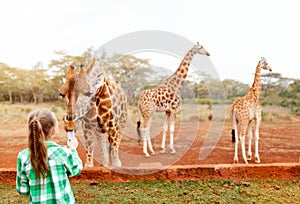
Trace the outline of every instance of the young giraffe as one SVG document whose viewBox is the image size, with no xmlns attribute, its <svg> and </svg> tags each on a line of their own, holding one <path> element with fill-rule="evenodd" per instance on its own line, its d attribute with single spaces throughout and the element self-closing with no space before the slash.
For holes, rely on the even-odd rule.
<svg viewBox="0 0 300 204">
<path fill-rule="evenodd" d="M 103 155 L 103 165 L 108 167 L 109 160 L 107 152 L 105 132 L 108 136 L 108 140 L 110 144 L 110 150 L 112 166 L 121 167 L 122 165 L 118 154 L 118 150 L 121 140 L 122 134 L 122 130 L 125 126 L 127 117 L 127 104 L 125 95 L 115 82 L 111 81 L 104 71 L 102 67 L 98 65 L 94 57 L 86 72 L 84 66 L 82 66 L 79 75 L 75 74 L 74 67 L 70 67 L 67 76 L 67 80 L 60 89 L 60 94 L 64 99 L 65 97 L 68 107 L 67 115 L 65 119 L 65 124 L 66 130 L 70 131 L 74 129 L 76 119 L 77 120 L 81 120 L 86 146 L 86 158 L 85 167 L 93 167 L 94 138 L 100 140 L 101 148 Z M 78 101 L 78 95 L 93 92 L 87 99 L 82 97 Z M 71 96 L 77 96 L 73 100 Z M 81 88 L 85 86 L 85 90 Z M 79 116 L 75 114 L 76 112 Z"/>
<path fill-rule="evenodd" d="M 249 91 L 245 96 L 234 101 L 231 107 L 231 113 L 233 125 L 232 134 L 232 140 L 235 144 L 234 163 L 238 163 L 238 138 L 240 139 L 243 159 L 246 164 L 249 162 L 246 160 L 251 160 L 252 154 L 251 150 L 252 130 L 251 124 L 252 120 L 256 119 L 255 130 L 255 162 L 260 164 L 260 159 L 258 149 L 259 132 L 259 128 L 261 120 L 261 107 L 259 103 L 259 98 L 261 87 L 260 77 L 260 73 L 261 69 L 272 71 L 265 58 L 261 58 L 256 68 L 255 76 L 253 84 Z M 248 137 L 249 137 L 247 158 L 246 159 L 245 146 L 245 138 L 248 127 Z"/>
<path fill-rule="evenodd" d="M 187 76 L 189 66 L 195 54 L 198 54 L 210 56 L 210 54 L 198 43 L 190 49 L 185 56 L 175 73 L 169 77 L 165 79 L 162 84 L 155 88 L 143 91 L 140 96 L 138 102 L 138 108 L 143 120 L 142 124 L 138 121 L 138 136 L 143 139 L 143 152 L 147 157 L 151 157 L 147 150 L 148 145 L 151 154 L 155 154 L 152 145 L 150 135 L 150 128 L 152 117 L 155 112 L 165 112 L 166 116 L 163 127 L 163 134 L 161 147 L 162 149 L 161 153 L 165 153 L 165 149 L 166 135 L 168 128 L 168 122 L 170 126 L 170 145 L 171 153 L 175 154 L 176 152 L 174 148 L 174 129 L 175 119 L 176 115 L 179 110 L 180 106 L 180 100 L 179 93 L 182 86 Z M 139 130 L 140 124 L 142 131 L 142 137 Z"/>
</svg>

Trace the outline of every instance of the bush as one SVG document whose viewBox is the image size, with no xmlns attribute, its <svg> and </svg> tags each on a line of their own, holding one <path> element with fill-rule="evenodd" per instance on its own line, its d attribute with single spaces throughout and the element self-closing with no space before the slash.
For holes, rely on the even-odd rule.
<svg viewBox="0 0 300 204">
<path fill-rule="evenodd" d="M 57 113 L 58 111 L 58 109 L 56 107 L 52 107 L 51 110 L 52 112 Z"/>
<path fill-rule="evenodd" d="M 197 100 L 198 104 L 204 105 L 208 105 L 212 103 L 212 100 L 208 98 L 202 98 L 204 99 L 199 99 Z"/>
</svg>

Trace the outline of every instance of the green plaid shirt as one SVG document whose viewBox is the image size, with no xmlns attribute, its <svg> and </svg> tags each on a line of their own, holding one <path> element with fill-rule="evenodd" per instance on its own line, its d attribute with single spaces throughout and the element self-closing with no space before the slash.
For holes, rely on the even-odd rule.
<svg viewBox="0 0 300 204">
<path fill-rule="evenodd" d="M 66 147 L 60 146 L 54 142 L 47 141 L 48 155 L 48 164 L 51 172 L 46 178 L 42 178 L 38 179 L 35 174 L 30 162 L 29 149 L 25 149 L 18 154 L 17 164 L 16 187 L 17 192 L 23 195 L 30 195 L 30 203 L 75 203 L 75 199 L 72 191 L 68 177 L 75 176 L 80 174 L 82 170 L 82 162 L 79 157 L 77 151 L 73 149 L 69 149 Z"/>
</svg>

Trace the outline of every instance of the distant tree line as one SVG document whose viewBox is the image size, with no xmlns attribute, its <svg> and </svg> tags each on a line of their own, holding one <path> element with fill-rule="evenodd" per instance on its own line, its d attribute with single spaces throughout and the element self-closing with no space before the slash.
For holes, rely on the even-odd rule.
<svg viewBox="0 0 300 204">
<path fill-rule="evenodd" d="M 50 61 L 50 64 L 45 67 L 39 62 L 32 68 L 28 69 L 12 67 L 8 65 L 0 62 L 0 102 L 17 103 L 30 103 L 55 102 L 59 100 L 58 94 L 58 90 L 62 83 L 70 64 L 78 65 L 83 63 L 88 64 L 95 51 L 89 47 L 85 52 L 78 56 L 73 56 L 64 51 L 55 51 L 56 57 Z M 107 73 L 125 90 L 129 104 L 136 104 L 140 92 L 145 89 L 151 88 L 159 84 L 164 77 L 157 74 L 157 70 L 151 66 L 148 60 L 138 58 L 132 55 L 127 55 L 115 54 L 109 57 L 105 53 L 98 59 Z M 203 76 L 203 78 L 196 80 L 187 79 L 181 91 L 181 97 L 186 101 L 209 104 L 214 102 L 212 99 L 221 95 L 220 91 L 225 90 L 226 102 L 231 103 L 235 98 L 244 96 L 248 91 L 250 87 L 246 84 L 232 79 L 226 79 L 222 81 L 224 89 L 220 89 L 218 81 L 208 76 Z M 279 105 L 290 108 L 295 113 L 300 115 L 300 81 L 297 79 L 286 78 L 277 73 L 261 74 L 262 89 L 261 94 L 261 101 L 262 105 Z"/>
</svg>

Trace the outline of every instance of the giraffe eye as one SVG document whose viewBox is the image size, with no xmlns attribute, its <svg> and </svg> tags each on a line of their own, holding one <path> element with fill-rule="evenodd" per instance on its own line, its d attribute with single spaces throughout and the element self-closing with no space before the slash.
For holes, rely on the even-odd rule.
<svg viewBox="0 0 300 204">
<path fill-rule="evenodd" d="M 65 98 L 65 94 L 59 93 L 59 95 L 61 98 Z"/>
</svg>

